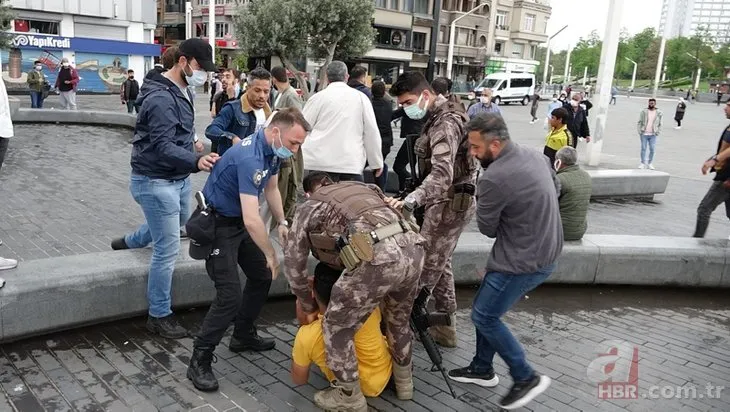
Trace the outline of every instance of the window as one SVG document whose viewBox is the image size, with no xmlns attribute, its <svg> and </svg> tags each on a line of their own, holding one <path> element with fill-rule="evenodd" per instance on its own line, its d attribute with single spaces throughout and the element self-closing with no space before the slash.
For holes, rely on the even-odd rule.
<svg viewBox="0 0 730 412">
<path fill-rule="evenodd" d="M 529 32 L 533 32 L 534 30 L 536 15 L 532 14 L 526 14 L 525 17 L 525 25 L 524 27 L 525 31 Z"/>
<path fill-rule="evenodd" d="M 508 30 L 508 28 L 506 25 L 507 16 L 507 12 L 499 11 L 498 11 L 496 15 L 495 24 L 496 22 L 496 28 L 500 30 Z"/>
<path fill-rule="evenodd" d="M 549 19 L 548 17 L 545 17 L 544 22 L 544 28 L 543 33 L 546 34 L 547 32 L 547 30 Z"/>
<path fill-rule="evenodd" d="M 464 28 L 457 28 L 457 34 L 455 43 L 459 45 L 468 45 L 469 37 L 469 30 Z"/>
<path fill-rule="evenodd" d="M 487 41 L 486 36 L 483 35 L 479 37 L 479 47 L 486 47 L 487 43 Z"/>
<path fill-rule="evenodd" d="M 495 54 L 499 55 L 500 56 L 502 55 L 503 45 L 503 43 L 497 42 L 496 44 L 495 42 L 494 50 Z"/>
<path fill-rule="evenodd" d="M 215 28 L 215 38 L 222 38 L 229 34 L 230 34 L 229 27 L 229 23 L 216 23 Z M 208 23 L 207 22 L 201 23 L 196 24 L 196 37 L 208 37 Z"/>
<path fill-rule="evenodd" d="M 530 48 L 530 54 L 529 56 L 531 59 L 535 59 L 536 52 L 537 46 L 535 45 L 531 45 Z"/>
<path fill-rule="evenodd" d="M 510 80 L 510 87 L 513 88 L 528 88 L 532 86 L 533 82 L 531 78 L 514 78 Z"/>
<path fill-rule="evenodd" d="M 414 9 L 414 13 L 421 14 L 431 14 L 428 7 L 429 3 L 429 0 L 415 0 Z"/>
<path fill-rule="evenodd" d="M 469 11 L 470 11 L 471 7 L 470 2 L 469 0 L 461 0 L 461 11 L 465 13 Z"/>
<path fill-rule="evenodd" d="M 223 5 L 227 2 L 224 0 L 215 0 L 215 5 Z"/>
<path fill-rule="evenodd" d="M 426 43 L 426 33 L 417 32 L 413 32 L 413 51 L 416 53 L 421 53 L 421 54 L 425 53 Z"/>
<path fill-rule="evenodd" d="M 386 7 L 387 0 L 376 0 L 375 3 L 375 7 L 383 8 L 387 8 Z"/>
<path fill-rule="evenodd" d="M 376 39 L 376 44 L 380 47 L 385 46 L 385 48 L 408 49 L 409 47 L 409 36 L 408 31 L 375 26 L 377 32 Z"/>
<path fill-rule="evenodd" d="M 442 25 L 441 27 L 440 25 L 439 38 L 441 43 L 447 43 L 447 39 L 448 39 L 447 35 L 447 31 L 446 27 Z"/>
<path fill-rule="evenodd" d="M 16 32 L 24 32 L 45 34 L 58 35 L 59 33 L 59 23 L 55 22 L 38 20 L 15 20 L 15 26 L 14 28 Z"/>
<path fill-rule="evenodd" d="M 399 4 L 401 0 L 389 0 L 390 2 L 390 4 L 389 9 L 396 10 L 400 10 Z"/>
<path fill-rule="evenodd" d="M 403 0 L 402 3 L 402 7 L 403 7 L 401 11 L 412 13 L 413 11 L 414 4 L 414 0 Z"/>
<path fill-rule="evenodd" d="M 185 1 L 183 0 L 166 0 L 165 5 L 166 3 L 165 11 L 168 12 L 185 12 Z"/>
<path fill-rule="evenodd" d="M 512 46 L 512 56 L 520 58 L 523 56 L 524 48 L 524 44 L 514 43 Z"/>
</svg>

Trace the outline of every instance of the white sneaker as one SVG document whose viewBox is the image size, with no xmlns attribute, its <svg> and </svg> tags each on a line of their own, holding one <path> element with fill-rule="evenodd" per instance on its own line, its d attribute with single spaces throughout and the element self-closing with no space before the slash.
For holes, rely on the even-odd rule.
<svg viewBox="0 0 730 412">
<path fill-rule="evenodd" d="M 536 122 L 533 120 L 529 122 L 531 123 L 529 124 L 533 124 Z"/>
<path fill-rule="evenodd" d="M 681 128 L 681 126 L 675 126 L 674 129 L 676 130 L 680 130 Z"/>
<path fill-rule="evenodd" d="M 0 257 L 0 270 L 12 269 L 16 267 L 17 267 L 18 263 L 17 260 L 6 258 L 4 258 Z"/>
<path fill-rule="evenodd" d="M 637 167 L 640 169 L 645 169 L 646 167 L 647 166 L 643 163 L 642 163 Z"/>
<path fill-rule="evenodd" d="M 655 168 L 653 164 L 649 164 L 648 167 L 650 170 L 655 170 Z"/>
</svg>

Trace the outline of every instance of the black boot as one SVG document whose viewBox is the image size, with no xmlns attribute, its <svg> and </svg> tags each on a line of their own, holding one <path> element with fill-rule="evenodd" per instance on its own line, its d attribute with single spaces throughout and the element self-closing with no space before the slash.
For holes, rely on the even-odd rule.
<svg viewBox="0 0 730 412">
<path fill-rule="evenodd" d="M 274 349 L 275 345 L 274 339 L 260 337 L 255 327 L 250 327 L 245 332 L 239 333 L 235 330 L 231 338 L 229 348 L 232 352 L 236 353 L 248 350 L 255 351 L 265 351 Z"/>
<path fill-rule="evenodd" d="M 194 386 L 199 390 L 208 392 L 218 390 L 219 385 L 217 380 L 213 373 L 211 363 L 217 361 L 217 359 L 213 352 L 214 348 L 210 347 L 195 347 L 191 358 L 189 367 L 187 371 L 187 378 L 191 380 Z"/>
</svg>

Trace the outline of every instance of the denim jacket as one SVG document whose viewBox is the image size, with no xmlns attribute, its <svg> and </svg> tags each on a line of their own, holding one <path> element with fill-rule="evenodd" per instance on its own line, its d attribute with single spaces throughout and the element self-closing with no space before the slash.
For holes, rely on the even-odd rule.
<svg viewBox="0 0 730 412">
<path fill-rule="evenodd" d="M 243 94 L 240 99 L 226 103 L 210 125 L 206 129 L 205 133 L 207 138 L 217 143 L 217 151 L 219 155 L 223 155 L 226 150 L 232 146 L 232 141 L 234 137 L 238 137 L 242 139 L 256 132 L 256 117 L 254 111 L 247 98 L 246 94 Z M 266 117 L 270 117 L 271 111 L 271 107 L 267 104 L 263 109 Z"/>
</svg>

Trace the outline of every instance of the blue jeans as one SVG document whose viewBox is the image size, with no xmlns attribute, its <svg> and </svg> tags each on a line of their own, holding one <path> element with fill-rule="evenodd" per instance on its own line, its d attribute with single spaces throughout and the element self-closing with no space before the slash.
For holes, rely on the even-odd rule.
<svg viewBox="0 0 730 412">
<path fill-rule="evenodd" d="M 555 267 L 553 263 L 533 273 L 512 275 L 496 272 L 487 272 L 476 295 L 474 300 L 471 318 L 476 327 L 476 353 L 470 365 L 475 373 L 488 373 L 494 370 L 492 364 L 495 353 L 499 354 L 509 367 L 511 376 L 515 382 L 524 382 L 532 378 L 534 371 L 527 362 L 524 351 L 519 343 L 500 319 L 523 295 L 532 290 L 545 281 L 553 271 Z"/>
<path fill-rule="evenodd" d="M 645 164 L 649 164 L 653 163 L 653 160 L 655 152 L 656 139 L 656 135 L 651 135 L 641 134 L 641 163 Z M 646 153 L 647 145 L 649 149 L 649 154 L 647 159 Z"/>
<path fill-rule="evenodd" d="M 157 318 L 165 317 L 171 314 L 171 291 L 172 277 L 176 260 L 180 249 L 180 228 L 186 223 L 191 213 L 191 189 L 190 178 L 179 180 L 154 179 L 133 173 L 131 177 L 130 190 L 133 197 L 142 209 L 146 220 L 135 232 L 125 236 L 125 244 L 131 248 L 142 248 L 152 243 L 152 255 L 149 272 L 147 294 L 149 305 L 148 315 Z"/>
<path fill-rule="evenodd" d="M 42 108 L 43 104 L 43 101 L 42 92 L 34 91 L 30 91 L 31 104 L 31 108 Z"/>
</svg>

